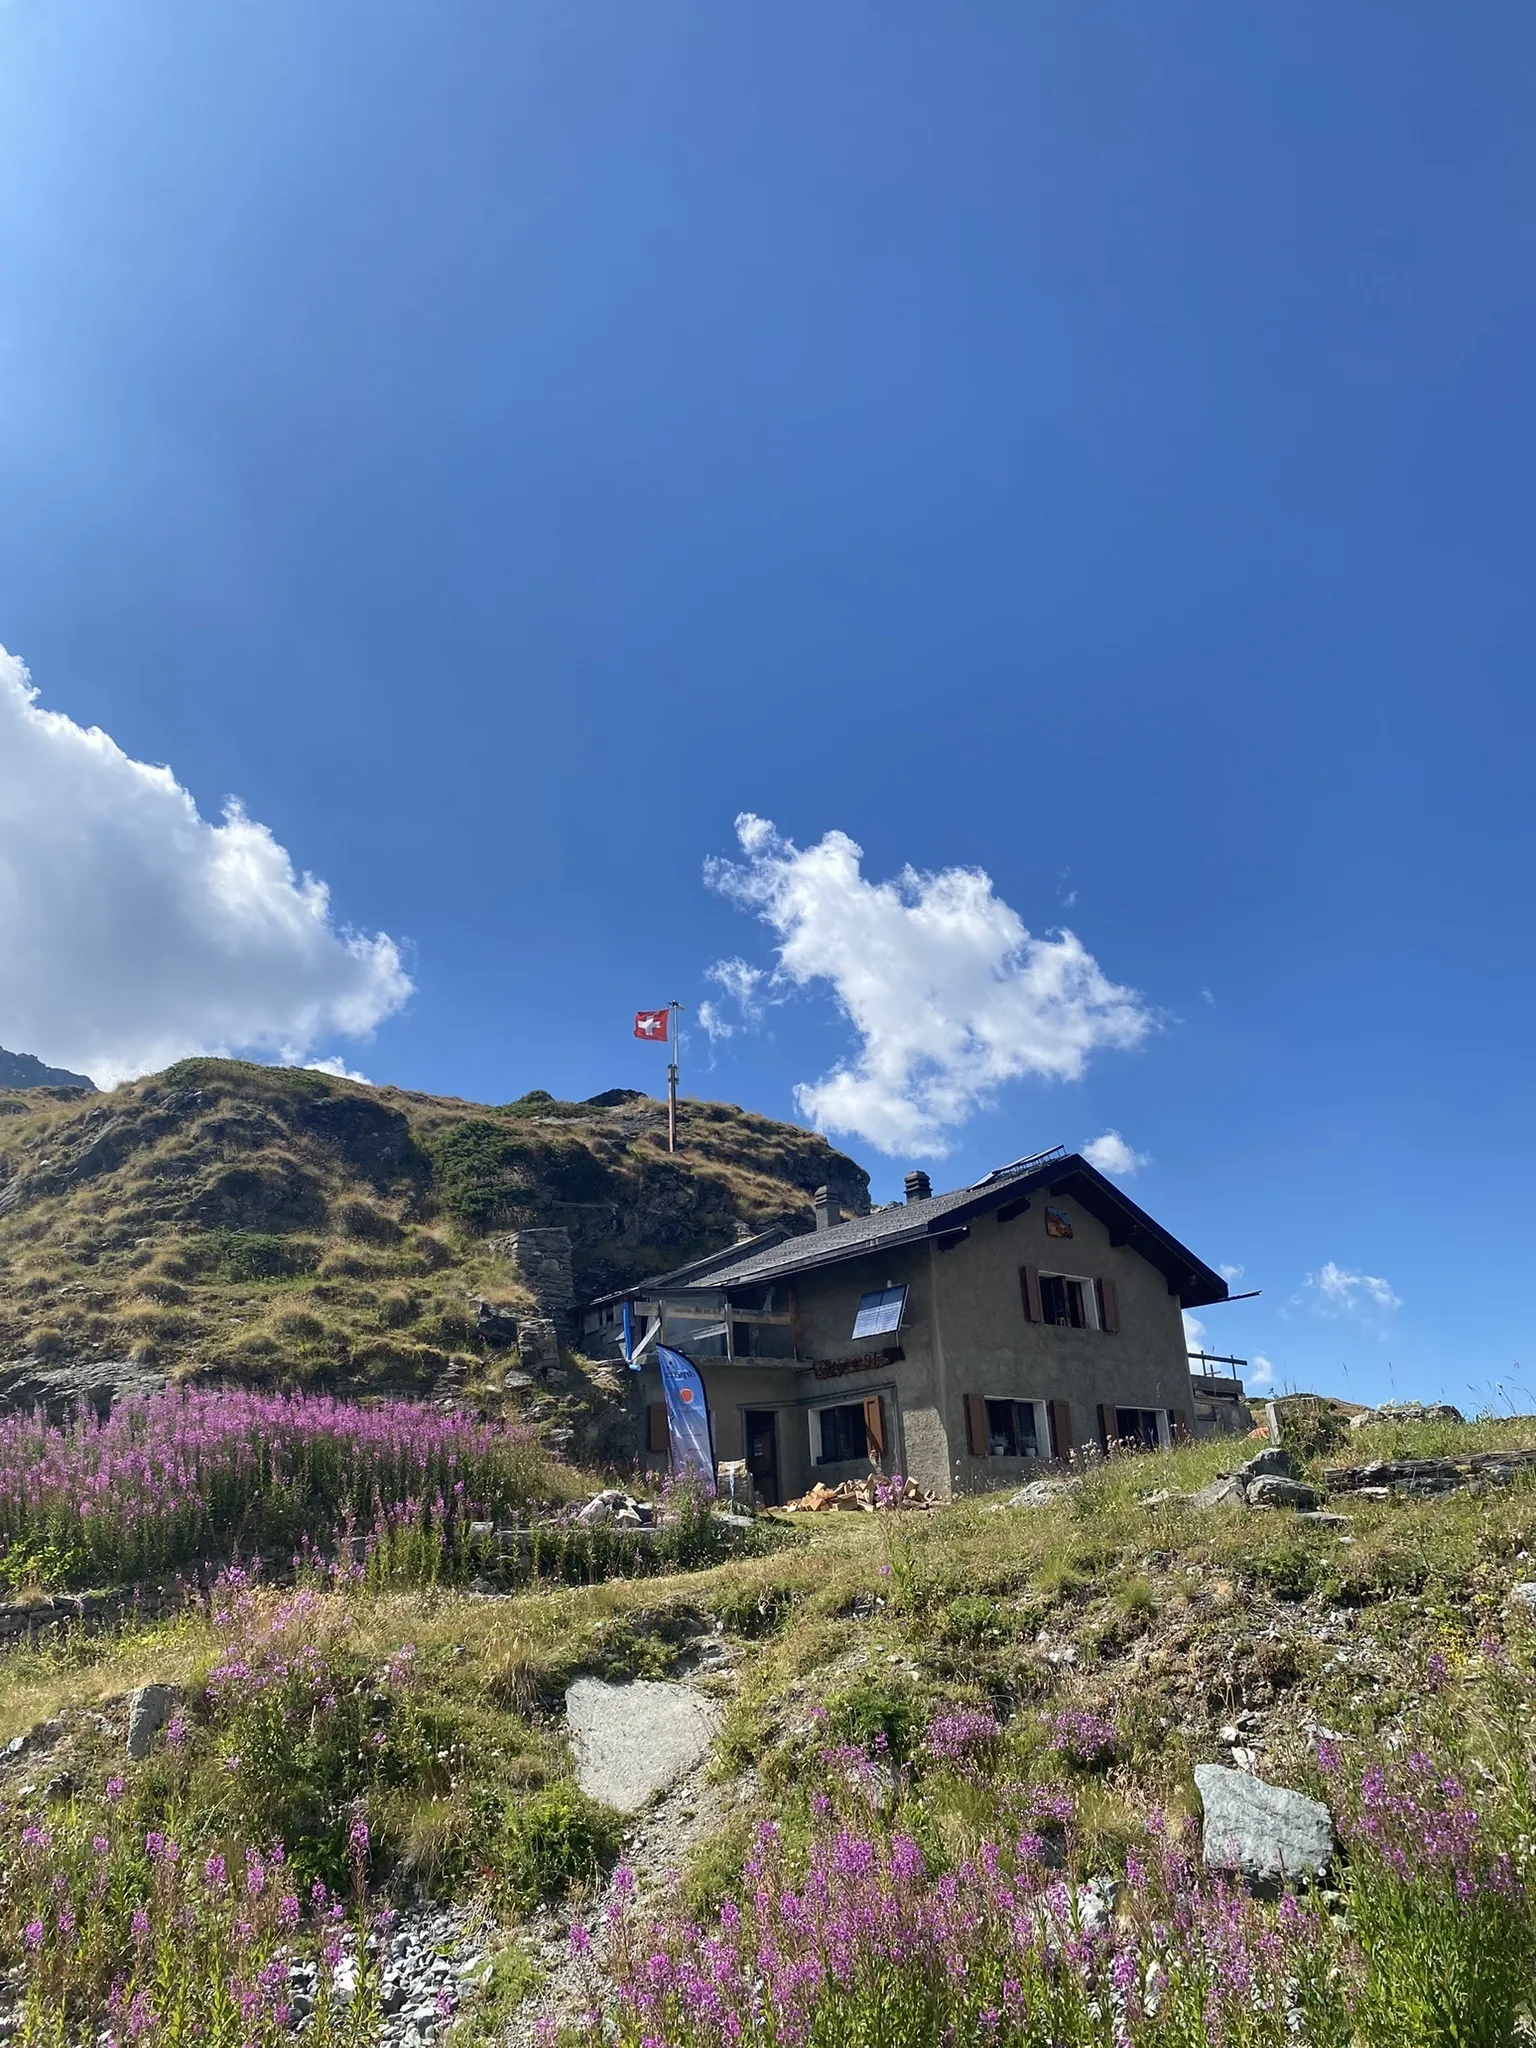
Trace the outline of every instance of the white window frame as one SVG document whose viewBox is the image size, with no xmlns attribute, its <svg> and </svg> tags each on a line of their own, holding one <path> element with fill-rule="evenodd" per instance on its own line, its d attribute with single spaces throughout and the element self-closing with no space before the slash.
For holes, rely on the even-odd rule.
<svg viewBox="0 0 1536 2048">
<path fill-rule="evenodd" d="M 1082 1288 L 1085 1311 L 1084 1329 L 1099 1332 L 1102 1328 L 1099 1313 L 1098 1290 L 1093 1277 L 1055 1271 L 1048 1272 L 1043 1268 L 1038 1270 L 1038 1278 L 1042 1283 L 1047 1279 L 1057 1278 L 1073 1282 Z M 1053 1328 L 1061 1326 L 1048 1322 L 1043 1322 L 1042 1327 Z"/>
<path fill-rule="evenodd" d="M 1150 1406 L 1143 1410 L 1141 1403 L 1112 1403 L 1113 1408 L 1117 1410 L 1123 1407 L 1132 1408 L 1138 1413 L 1151 1412 L 1157 1416 L 1158 1442 L 1158 1449 L 1168 1449 L 1172 1447 L 1170 1412 L 1167 1408 Z"/>
<path fill-rule="evenodd" d="M 1010 1402 L 1017 1406 L 1028 1406 L 1034 1410 L 1038 1462 L 1051 1462 L 1052 1456 L 1049 1405 L 1048 1401 L 1002 1392 L 981 1394 L 984 1415 L 987 1401 Z M 989 1426 L 987 1455 L 989 1460 L 995 1457 L 1008 1457 L 1006 1453 L 996 1454 L 992 1452 Z"/>
</svg>

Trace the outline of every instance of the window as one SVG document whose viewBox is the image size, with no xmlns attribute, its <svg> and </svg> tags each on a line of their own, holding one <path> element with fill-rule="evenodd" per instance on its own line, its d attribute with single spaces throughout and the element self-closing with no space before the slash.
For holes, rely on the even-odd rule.
<svg viewBox="0 0 1536 2048">
<path fill-rule="evenodd" d="M 985 1404 L 989 1457 L 1041 1458 L 1049 1455 L 1042 1447 L 1040 1404 L 1028 1401 L 986 1399 Z"/>
<path fill-rule="evenodd" d="M 864 1461 L 868 1455 L 868 1442 L 863 1403 L 853 1403 L 821 1409 L 817 1414 L 820 1443 L 816 1463 L 826 1464 Z"/>
<path fill-rule="evenodd" d="M 1114 1411 L 1116 1437 L 1123 1442 L 1138 1442 L 1148 1449 L 1157 1449 L 1168 1441 L 1165 1411 L 1161 1410 L 1117 1407 Z"/>
<path fill-rule="evenodd" d="M 907 1290 L 903 1285 L 863 1293 L 860 1299 L 852 1331 L 852 1339 L 861 1339 L 896 1333 L 900 1328 Z"/>
<path fill-rule="evenodd" d="M 1058 1275 L 1041 1274 L 1040 1279 L 1042 1318 L 1045 1323 L 1063 1327 L 1082 1328 L 1092 1327 L 1087 1308 L 1085 1284 L 1081 1280 Z"/>
</svg>

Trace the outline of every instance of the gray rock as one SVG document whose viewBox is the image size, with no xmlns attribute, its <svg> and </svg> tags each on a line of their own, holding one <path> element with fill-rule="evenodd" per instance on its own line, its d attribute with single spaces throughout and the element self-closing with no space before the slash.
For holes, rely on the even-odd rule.
<svg viewBox="0 0 1536 2048">
<path fill-rule="evenodd" d="M 1509 1599 L 1510 1605 L 1531 1615 L 1536 1617 L 1536 1582 L 1522 1582 L 1514 1585 L 1510 1590 Z"/>
<path fill-rule="evenodd" d="M 1304 1795 L 1265 1783 L 1244 1771 L 1213 1764 L 1196 1765 L 1194 1776 L 1204 1807 L 1203 1853 L 1207 1867 L 1236 1871 L 1251 1881 L 1267 1884 L 1315 1875 L 1326 1868 L 1334 1853 L 1333 1827 L 1327 1807 Z"/>
<path fill-rule="evenodd" d="M 621 1812 L 637 1812 L 655 1793 L 668 1789 L 705 1757 L 720 1723 L 720 1710 L 715 1704 L 683 1683 L 639 1681 L 618 1686 L 587 1678 L 575 1680 L 566 1693 L 566 1716 L 575 1747 L 578 1783 L 588 1796 Z"/>
<path fill-rule="evenodd" d="M 1198 1509 L 1209 1509 L 1221 1506 L 1241 1506 L 1245 1498 L 1242 1484 L 1235 1475 L 1223 1475 L 1188 1496 L 1190 1507 Z"/>
<path fill-rule="evenodd" d="M 181 1699 L 180 1688 L 159 1683 L 151 1683 L 139 1688 L 130 1695 L 128 1708 L 127 1755 L 134 1760 L 142 1760 L 149 1755 L 154 1736 L 168 1723 Z"/>
<path fill-rule="evenodd" d="M 1340 1514 L 1316 1509 L 1297 1510 L 1295 1519 L 1318 1528 L 1344 1529 L 1350 1526 L 1349 1517 Z"/>
<path fill-rule="evenodd" d="M 1246 1483 L 1262 1477 L 1277 1476 L 1292 1478 L 1296 1477 L 1296 1469 L 1291 1454 L 1282 1447 L 1270 1447 L 1256 1454 L 1238 1468 L 1237 1478 Z"/>
<path fill-rule="evenodd" d="M 1275 1507 L 1311 1510 L 1317 1508 L 1319 1496 L 1313 1488 L 1293 1479 L 1277 1475 L 1256 1477 L 1245 1490 L 1249 1505 L 1255 1507 Z"/>
<path fill-rule="evenodd" d="M 1461 1423 L 1465 1420 L 1460 1410 L 1450 1403 L 1427 1403 L 1413 1401 L 1385 1402 L 1375 1410 L 1373 1420 L 1420 1423 L 1438 1421 Z"/>
<path fill-rule="evenodd" d="M 1038 1479 L 1029 1483 L 1009 1497 L 1006 1506 L 1013 1508 L 1029 1508 L 1047 1506 L 1074 1490 L 1078 1482 L 1066 1479 Z"/>
</svg>

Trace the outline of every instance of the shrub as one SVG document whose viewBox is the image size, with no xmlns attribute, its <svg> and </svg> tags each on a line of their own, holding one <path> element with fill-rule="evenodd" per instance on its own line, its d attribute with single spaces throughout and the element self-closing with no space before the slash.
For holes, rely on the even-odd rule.
<svg viewBox="0 0 1536 2048">
<path fill-rule="evenodd" d="M 859 1677 L 827 1701 L 828 1731 L 840 1742 L 866 1749 L 881 1747 L 896 1761 L 904 1761 L 912 1752 L 925 1728 L 926 1716 L 914 1689 L 906 1683 L 870 1674 Z"/>
<path fill-rule="evenodd" d="M 502 1884 L 509 1898 L 524 1912 L 559 1899 L 597 1879 L 617 1855 L 623 1832 L 621 1816 L 589 1799 L 572 1780 L 561 1780 L 509 1808 L 500 1856 Z"/>
<path fill-rule="evenodd" d="M 301 1276 L 314 1272 L 319 1264 L 320 1249 L 312 1240 L 270 1233 L 224 1230 L 212 1232 L 202 1252 L 203 1261 L 230 1282 L 261 1282 Z"/>
</svg>

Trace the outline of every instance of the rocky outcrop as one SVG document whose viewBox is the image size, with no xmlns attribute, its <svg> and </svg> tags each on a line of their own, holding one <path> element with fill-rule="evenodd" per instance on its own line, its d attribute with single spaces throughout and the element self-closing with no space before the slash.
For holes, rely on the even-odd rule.
<svg viewBox="0 0 1536 2048">
<path fill-rule="evenodd" d="M 90 1077 L 46 1065 L 34 1055 L 10 1052 L 0 1047 L 0 1089 L 23 1091 L 39 1088 L 59 1088 L 78 1089 L 90 1093 L 99 1092 Z"/>
<path fill-rule="evenodd" d="M 104 1421 L 119 1400 L 158 1392 L 168 1383 L 165 1372 L 127 1361 L 107 1360 L 77 1363 L 46 1363 L 34 1357 L 0 1367 L 0 1411 L 32 1413 L 40 1410 L 50 1422 L 61 1423 L 78 1414 L 92 1413 Z"/>
</svg>

